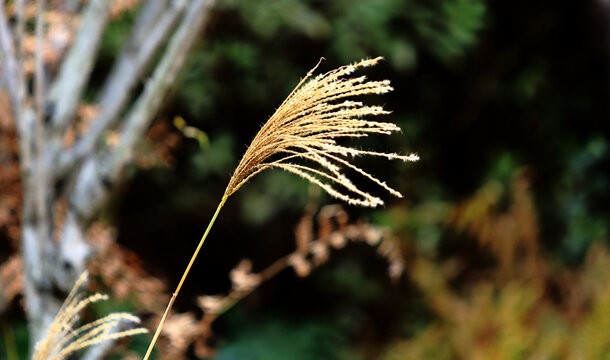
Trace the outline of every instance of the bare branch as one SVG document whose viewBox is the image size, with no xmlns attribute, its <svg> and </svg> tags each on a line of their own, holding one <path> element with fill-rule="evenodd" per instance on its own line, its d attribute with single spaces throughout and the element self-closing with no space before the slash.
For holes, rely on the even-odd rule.
<svg viewBox="0 0 610 360">
<path fill-rule="evenodd" d="M 173 83 L 186 58 L 191 46 L 197 38 L 199 31 L 206 20 L 214 0 L 194 0 L 182 22 L 172 37 L 164 55 L 144 90 L 126 117 L 125 123 L 120 132 L 121 138 L 116 148 L 112 150 L 106 164 L 107 176 L 111 178 L 117 177 L 124 166 L 130 159 L 134 148 L 137 141 L 148 127 L 161 106 L 163 97 Z"/>
<path fill-rule="evenodd" d="M 25 23 L 24 15 L 25 7 L 25 0 L 17 0 L 16 5 L 16 19 L 17 19 L 14 36 L 15 40 L 16 52 L 16 58 L 18 70 L 18 76 L 20 83 L 25 84 L 24 72 L 23 67 L 24 62 L 23 49 L 22 42 L 23 42 Z"/>
<path fill-rule="evenodd" d="M 85 229 L 82 222 L 75 213 L 69 210 L 66 215 L 61 234 L 62 242 L 58 245 L 55 263 L 53 267 L 53 278 L 57 286 L 64 291 L 68 291 L 81 274 L 86 270 L 86 261 L 91 256 L 92 250 L 90 245 L 86 242 Z"/>
<path fill-rule="evenodd" d="M 107 196 L 109 185 L 118 178 L 120 172 L 130 158 L 116 152 L 132 152 L 136 141 L 144 132 L 161 105 L 162 99 L 176 77 L 178 71 L 182 65 L 189 49 L 197 37 L 199 30 L 205 22 L 213 1 L 205 0 L 194 0 L 171 39 L 167 48 L 145 89 L 126 118 L 125 134 L 130 133 L 129 141 L 121 143 L 117 149 L 108 150 L 105 154 L 90 154 L 69 181 L 71 184 L 68 201 L 69 207 L 63 230 L 60 236 L 56 258 L 63 266 L 64 271 L 57 271 L 63 268 L 56 265 L 54 277 L 57 285 L 62 286 L 72 278 L 84 267 L 90 251 L 84 239 L 83 227 L 97 211 Z"/>
<path fill-rule="evenodd" d="M 36 196 L 36 211 L 39 222 L 44 224 L 48 223 L 47 206 L 48 179 L 43 164 L 43 152 L 45 140 L 44 137 L 43 111 L 44 97 L 44 88 L 43 49 L 44 36 L 43 31 L 43 14 L 46 7 L 46 0 L 37 0 L 35 34 L 36 38 L 35 61 L 35 110 L 36 114 L 35 125 L 36 176 L 34 176 L 35 186 Z M 45 239 L 47 235 L 45 232 L 40 234 L 41 239 Z"/>
<path fill-rule="evenodd" d="M 56 80 L 49 93 L 49 100 L 55 104 L 55 110 L 52 121 L 55 138 L 60 137 L 74 115 L 81 98 L 82 93 L 87 82 L 95 60 L 98 47 L 107 23 L 110 7 L 112 2 L 107 0 L 93 0 L 88 3 L 81 21 L 81 25 L 74 43 L 63 62 Z"/>
<path fill-rule="evenodd" d="M 23 283 L 24 289 L 26 313 L 28 317 L 28 326 L 30 330 L 30 338 L 33 345 L 44 336 L 44 332 L 52 322 L 55 314 L 61 303 L 58 301 L 50 290 L 52 287 L 49 280 L 49 254 L 43 247 L 49 243 L 41 245 L 41 240 L 38 235 L 38 231 L 34 225 L 27 223 L 22 225 L 22 255 L 24 266 L 25 278 Z"/>
<path fill-rule="evenodd" d="M 45 38 L 43 32 L 43 15 L 46 4 L 46 0 L 37 0 L 36 5 L 36 17 L 35 34 L 36 38 L 35 59 L 35 102 L 37 122 L 37 128 L 39 127 L 42 129 L 41 119 L 42 115 L 42 110 L 44 102 L 44 72 L 43 47 Z M 41 132 L 39 136 L 43 136 Z"/>
<path fill-rule="evenodd" d="M 179 17 L 183 12 L 186 4 L 185 0 L 174 1 L 170 9 L 166 9 L 162 6 L 165 1 L 150 1 L 141 12 L 132 32 L 130 40 L 126 43 L 104 87 L 99 104 L 102 112 L 93 120 L 90 128 L 83 138 L 76 143 L 70 151 L 60 152 L 56 171 L 61 175 L 67 172 L 69 168 L 91 152 L 103 134 L 116 120 L 129 99 L 131 91 L 136 84 L 147 65 L 167 37 Z M 162 12 L 163 14 L 159 20 L 153 23 Z"/>
<path fill-rule="evenodd" d="M 7 19 L 4 4 L 4 0 L 0 4 L 0 51 L 2 55 L 2 74 L 10 95 L 12 108 L 12 112 L 14 117 L 19 137 L 20 157 L 20 166 L 23 174 L 28 174 L 31 170 L 32 160 L 31 146 L 33 118 L 25 105 L 25 82 L 22 74 L 23 72 L 15 56 L 15 51 Z"/>
<path fill-rule="evenodd" d="M 143 6 L 138 15 L 138 17 L 133 27 L 128 46 L 133 48 L 144 41 L 148 34 L 153 28 L 158 21 L 160 16 L 167 10 L 168 0 L 148 0 Z M 182 7 L 185 5 L 178 2 L 174 1 L 172 7 Z"/>
<path fill-rule="evenodd" d="M 61 7 L 63 10 L 71 13 L 75 13 L 79 8 L 81 4 L 81 0 L 64 0 L 66 1 L 62 2 Z"/>
<path fill-rule="evenodd" d="M 105 154 L 92 154 L 86 158 L 78 173 L 73 180 L 74 187 L 71 192 L 70 205 L 84 219 L 91 217 L 98 209 L 106 194 L 106 188 L 118 178 L 122 170 L 131 158 L 136 143 L 141 137 L 148 127 L 161 106 L 163 98 L 174 81 L 180 68 L 183 64 L 189 49 L 196 39 L 201 28 L 206 21 L 214 0 L 195 0 L 191 4 L 184 17 L 171 39 L 165 52 L 142 93 L 126 116 L 125 123 L 120 132 L 121 138 L 116 148 L 111 149 Z"/>
<path fill-rule="evenodd" d="M 20 82 L 18 68 L 18 63 L 15 55 L 15 51 L 12 37 L 6 16 L 6 11 L 4 5 L 4 0 L 0 4 L 0 50 L 2 54 L 3 66 L 3 73 L 7 87 L 11 96 L 11 100 L 14 114 L 18 114 L 24 102 L 25 91 L 24 88 L 23 83 Z"/>
</svg>

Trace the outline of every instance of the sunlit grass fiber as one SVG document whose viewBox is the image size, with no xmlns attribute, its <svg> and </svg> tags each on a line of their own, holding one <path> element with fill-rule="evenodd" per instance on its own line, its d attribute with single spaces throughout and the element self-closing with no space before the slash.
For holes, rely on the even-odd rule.
<svg viewBox="0 0 610 360">
<path fill-rule="evenodd" d="M 368 106 L 349 98 L 370 94 L 383 94 L 393 90 L 388 80 L 378 81 L 368 81 L 365 76 L 349 77 L 357 69 L 374 65 L 380 61 L 378 57 L 338 68 L 329 72 L 312 77 L 317 65 L 303 78 L 276 111 L 262 127 L 246 151 L 231 178 L 223 196 L 178 285 L 162 317 L 145 356 L 144 360 L 148 359 L 169 312 L 220 210 L 228 198 L 253 177 L 262 171 L 272 168 L 282 169 L 300 176 L 320 187 L 331 196 L 354 205 L 374 207 L 384 204 L 381 199 L 358 188 L 342 172 L 342 168 L 348 168 L 381 187 L 394 196 L 403 197 L 400 193 L 383 182 L 350 162 L 350 157 L 365 155 L 416 162 L 419 158 L 416 154 L 404 155 L 362 150 L 337 144 L 337 139 L 365 137 L 371 134 L 389 134 L 400 131 L 399 127 L 392 123 L 367 120 L 366 117 L 382 115 L 390 113 L 379 106 Z"/>
<path fill-rule="evenodd" d="M 143 328 L 138 328 L 126 330 L 119 330 L 120 325 L 125 322 L 139 324 L 139 318 L 129 313 L 112 313 L 94 321 L 75 328 L 75 326 L 80 319 L 80 312 L 92 303 L 108 299 L 108 295 L 96 294 L 86 297 L 77 291 L 87 279 L 88 275 L 86 271 L 77 281 L 48 329 L 45 337 L 36 344 L 33 360 L 58 360 L 65 359 L 75 352 L 103 341 L 122 338 L 148 332 Z"/>
</svg>

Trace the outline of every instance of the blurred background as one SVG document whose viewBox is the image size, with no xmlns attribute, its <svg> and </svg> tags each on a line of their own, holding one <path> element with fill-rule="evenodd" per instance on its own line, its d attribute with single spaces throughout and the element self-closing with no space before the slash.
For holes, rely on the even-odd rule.
<svg viewBox="0 0 610 360">
<path fill-rule="evenodd" d="M 395 200 L 363 182 L 364 188 L 385 198 L 386 207 L 368 210 L 338 203 L 299 177 L 279 171 L 266 171 L 244 186 L 224 207 L 176 304 L 159 351 L 164 358 L 261 359 L 607 359 L 610 352 L 610 164 L 609 123 L 610 7 L 606 1 L 354 0 L 219 0 L 139 150 L 135 160 L 97 218 L 89 235 L 99 254 L 91 261 L 92 289 L 110 292 L 114 300 L 94 309 L 99 313 L 120 309 L 130 310 L 154 325 L 221 196 L 236 164 L 261 125 L 320 58 L 325 57 L 318 70 L 324 72 L 362 58 L 384 56 L 382 64 L 360 72 L 373 80 L 391 79 L 394 92 L 364 100 L 394 111 L 382 120 L 395 122 L 404 130 L 401 134 L 368 139 L 357 145 L 381 151 L 420 154 L 420 162 L 409 163 L 356 159 L 356 164 L 383 179 L 406 196 Z M 140 5 L 136 3 L 110 20 L 87 90 L 94 97 L 125 41 Z M 26 359 L 28 336 L 18 285 L 1 316 L 0 359 Z M 6 206 L 0 214 L 0 261 L 18 251 L 19 215 Z M 109 357 L 120 359 L 142 354 L 149 340 L 142 335 L 122 344 Z M 318 252 L 302 257 L 292 256 L 310 243 L 321 244 Z M 14 134 L 6 123 L 2 135 L 7 152 Z M 234 291 L 230 306 L 219 308 L 218 300 Z M 0 195 L 7 199 L 11 188 L 5 183 Z"/>
</svg>

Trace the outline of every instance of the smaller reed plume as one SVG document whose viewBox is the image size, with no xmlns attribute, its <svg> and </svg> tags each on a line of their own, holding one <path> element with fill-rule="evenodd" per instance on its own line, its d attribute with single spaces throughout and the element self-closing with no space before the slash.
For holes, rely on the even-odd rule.
<svg viewBox="0 0 610 360">
<path fill-rule="evenodd" d="M 122 338 L 148 332 L 143 328 L 138 328 L 126 330 L 119 330 L 122 322 L 140 323 L 139 318 L 129 313 L 113 313 L 74 329 L 75 324 L 80 320 L 80 312 L 89 305 L 96 302 L 109 299 L 107 295 L 97 294 L 86 297 L 77 291 L 87 279 L 88 273 L 84 272 L 72 289 L 46 333 L 45 337 L 36 344 L 33 360 L 60 360 L 65 359 L 75 352 L 103 341 Z"/>
<path fill-rule="evenodd" d="M 357 69 L 374 65 L 383 58 L 378 57 L 338 68 L 326 73 L 311 78 L 319 63 L 305 76 L 259 131 L 246 151 L 231 178 L 223 196 L 182 277 L 159 323 L 144 359 L 148 359 L 169 312 L 210 230 L 226 200 L 255 175 L 267 169 L 278 168 L 298 175 L 323 189 L 331 196 L 355 205 L 374 207 L 384 204 L 382 200 L 358 188 L 341 171 L 342 167 L 349 169 L 380 186 L 394 196 L 403 197 L 400 193 L 383 182 L 350 162 L 345 158 L 365 155 L 416 162 L 419 158 L 416 154 L 404 155 L 362 150 L 337 144 L 337 139 L 365 137 L 371 134 L 390 134 L 401 130 L 394 123 L 365 120 L 366 116 L 376 116 L 390 113 L 379 106 L 368 106 L 348 98 L 370 94 L 383 94 L 393 90 L 388 80 L 378 81 L 368 81 L 365 76 L 349 77 Z"/>
</svg>

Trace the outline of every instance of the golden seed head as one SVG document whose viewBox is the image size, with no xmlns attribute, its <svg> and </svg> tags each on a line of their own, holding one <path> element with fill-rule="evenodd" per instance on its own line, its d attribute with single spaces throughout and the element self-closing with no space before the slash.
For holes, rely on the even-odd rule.
<svg viewBox="0 0 610 360">
<path fill-rule="evenodd" d="M 378 81 L 368 81 L 365 76 L 355 77 L 347 76 L 359 68 L 374 65 L 383 58 L 379 57 L 341 67 L 321 75 L 311 77 L 319 63 L 300 82 L 257 134 L 244 155 L 234 173 L 225 192 L 225 197 L 230 196 L 252 177 L 267 168 L 278 168 L 294 173 L 319 186 L 329 194 L 334 197 L 355 205 L 375 207 L 384 204 L 382 200 L 359 189 L 341 172 L 342 166 L 351 169 L 398 197 L 403 197 L 400 193 L 368 173 L 346 160 L 346 156 L 368 155 L 408 161 L 416 161 L 420 158 L 415 154 L 405 155 L 361 150 L 336 144 L 338 138 L 365 137 L 371 134 L 390 134 L 401 130 L 393 123 L 366 120 L 365 117 L 391 113 L 378 106 L 367 106 L 362 103 L 348 99 L 356 96 L 370 94 L 383 94 L 393 90 L 388 80 Z M 332 184 L 340 186 L 335 188 Z"/>
<path fill-rule="evenodd" d="M 140 323 L 139 318 L 129 313 L 112 313 L 94 321 L 75 328 L 76 323 L 80 320 L 79 314 L 89 304 L 108 299 L 108 295 L 96 294 L 83 298 L 82 294 L 77 291 L 87 279 L 88 273 L 84 272 L 72 289 L 46 333 L 45 337 L 36 344 L 33 360 L 59 360 L 67 358 L 70 354 L 103 341 L 122 338 L 148 332 L 143 328 L 138 328 L 126 330 L 119 329 L 123 322 Z"/>
</svg>

